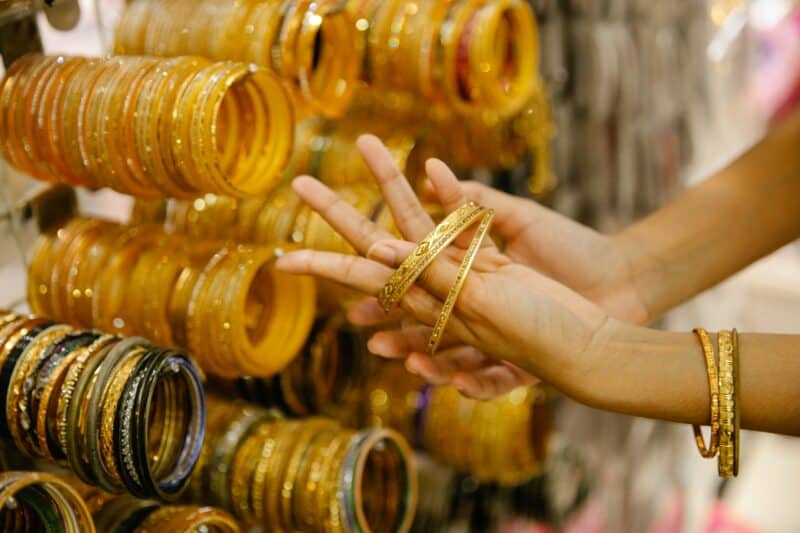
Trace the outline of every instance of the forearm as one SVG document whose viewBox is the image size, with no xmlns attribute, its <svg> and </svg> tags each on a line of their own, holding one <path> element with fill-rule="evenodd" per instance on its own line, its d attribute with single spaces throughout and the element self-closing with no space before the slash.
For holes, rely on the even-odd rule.
<svg viewBox="0 0 800 533">
<path fill-rule="evenodd" d="M 730 165 L 700 185 L 686 192 L 662 209 L 624 231 L 616 237 L 628 252 L 637 291 L 651 318 L 655 317 L 711 287 L 753 262 L 800 236 L 800 112 L 796 112 L 768 134 L 766 138 Z"/>
<path fill-rule="evenodd" d="M 702 348 L 693 333 L 675 333 L 626 326 L 623 333 L 608 341 L 594 363 L 590 361 L 577 381 L 588 385 L 576 385 L 576 398 L 598 408 L 632 415 L 693 424 L 707 424 L 709 420 L 709 390 Z M 740 388 L 742 428 L 800 436 L 800 335 L 740 334 Z"/>
</svg>

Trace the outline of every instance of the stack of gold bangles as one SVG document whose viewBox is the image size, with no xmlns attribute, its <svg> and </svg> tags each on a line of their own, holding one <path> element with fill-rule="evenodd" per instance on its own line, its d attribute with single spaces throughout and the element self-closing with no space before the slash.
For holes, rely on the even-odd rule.
<svg viewBox="0 0 800 533">
<path fill-rule="evenodd" d="M 287 178 L 305 174 L 313 176 L 331 187 L 337 188 L 357 183 L 374 184 L 374 178 L 357 149 L 356 140 L 360 134 L 368 132 L 379 136 L 391 154 L 398 168 L 414 183 L 421 174 L 421 162 L 415 153 L 416 143 L 413 127 L 397 128 L 393 121 L 391 131 L 375 131 L 382 128 L 372 120 L 373 115 L 356 119 L 350 115 L 345 119 L 334 121 L 327 121 L 316 119 L 306 120 L 298 124 L 295 143 L 295 149 L 287 171 Z"/>
<path fill-rule="evenodd" d="M 476 401 L 465 397 L 452 387 L 428 387 L 422 391 L 415 418 L 418 438 L 422 448 L 444 463 L 463 471 L 469 471 L 477 480 L 498 482 L 505 485 L 514 486 L 529 480 L 540 472 L 546 455 L 549 431 L 549 418 L 546 405 L 540 400 L 542 392 L 535 388 L 521 388 L 487 402 Z"/>
<path fill-rule="evenodd" d="M 428 101 L 440 103 L 460 114 L 469 114 L 491 111 L 506 117 L 518 112 L 530 98 L 538 60 L 538 39 L 535 19 L 530 5 L 523 0 L 472 0 L 463 2 L 392 0 L 349 0 L 348 6 L 366 33 L 367 45 L 363 78 L 373 88 L 389 92 L 398 91 L 423 95 Z"/>
<path fill-rule="evenodd" d="M 270 531 L 406 532 L 410 527 L 416 500 L 416 483 L 410 451 L 401 436 L 386 430 L 368 430 L 360 432 L 344 429 L 329 419 L 281 420 L 269 411 L 239 403 L 209 398 L 208 437 L 201 457 L 198 474 L 192 479 L 191 496 L 213 501 L 217 505 L 230 511 L 245 523 L 261 526 Z"/>
<path fill-rule="evenodd" d="M 188 199 L 207 192 L 243 197 L 264 193 L 276 185 L 292 152 L 294 119 L 290 97 L 277 78 L 266 71 L 241 63 L 211 63 L 205 59 L 189 57 L 166 59 L 131 57 L 104 59 L 56 56 L 29 55 L 15 62 L 6 74 L 0 94 L 0 151 L 11 164 L 41 180 L 97 188 L 106 187 L 137 196 L 152 198 L 165 195 Z"/>
<path fill-rule="evenodd" d="M 349 325 L 343 315 L 337 314 L 331 317 L 318 320 L 306 345 L 299 356 L 282 372 L 268 379 L 244 378 L 237 381 L 237 388 L 241 395 L 249 401 L 269 407 L 275 407 L 295 417 L 322 414 L 336 418 L 341 421 L 348 421 L 359 404 L 371 361 L 366 350 L 366 341 L 359 330 Z"/>
<path fill-rule="evenodd" d="M 378 301 L 385 311 L 389 312 L 402 298 L 424 271 L 455 239 L 475 223 L 480 223 L 467 249 L 454 282 L 444 302 L 440 315 L 435 324 L 426 349 L 431 356 L 435 354 L 466 278 L 494 218 L 494 211 L 480 206 L 472 202 L 468 202 L 451 213 L 424 239 L 392 275 L 378 296 Z"/>
<path fill-rule="evenodd" d="M 711 336 L 703 329 L 698 327 L 695 331 L 702 346 L 708 377 L 710 396 L 710 420 L 711 432 L 708 445 L 705 444 L 699 425 L 692 426 L 698 450 L 703 458 L 711 458 L 718 457 L 718 472 L 720 477 L 729 478 L 737 476 L 739 468 L 740 434 L 739 360 L 738 332 L 725 330 L 718 332 L 716 355 Z"/>
<path fill-rule="evenodd" d="M 306 0 L 249 0 L 233 2 L 226 0 L 174 0 L 168 3 L 157 0 L 135 0 L 124 12 L 117 31 L 115 51 L 119 54 L 149 54 L 166 56 L 197 55 L 217 60 L 247 61 L 266 68 L 290 83 L 299 103 L 315 114 L 329 117 L 342 115 L 349 106 L 360 74 L 363 40 L 348 12 L 340 8 L 337 1 L 329 0 L 316 1 Z"/>
<path fill-rule="evenodd" d="M 58 477 L 43 473 L 25 472 L 1 472 L 0 477 L 0 530 L 7 532 L 20 532 L 35 531 L 75 533 L 94 533 L 96 529 L 91 515 L 81 496 L 67 483 Z"/>
<path fill-rule="evenodd" d="M 80 330 L 44 319 L 0 312 L 0 390 L 7 391 L 0 402 L 0 437 L 12 440 L 18 449 L 29 456 L 65 462 L 82 481 L 114 493 L 127 491 L 140 497 L 157 497 L 164 500 L 175 499 L 185 486 L 197 460 L 203 439 L 205 420 L 204 395 L 197 369 L 184 353 L 155 347 L 141 338 L 122 338 L 93 331 Z"/>
<path fill-rule="evenodd" d="M 109 501 L 93 514 L 98 531 L 122 533 L 163 533 L 194 532 L 217 533 L 238 533 L 242 531 L 235 519 L 226 512 L 216 508 L 181 505 L 182 506 L 165 506 L 156 501 L 135 499 L 129 496 L 123 496 Z"/>
<path fill-rule="evenodd" d="M 55 233 L 41 236 L 30 264 L 28 283 L 29 303 L 34 312 L 88 327 L 98 327 L 106 331 L 141 335 L 163 345 L 189 348 L 203 368 L 222 377 L 269 376 L 283 369 L 301 349 L 313 324 L 316 298 L 313 279 L 283 273 L 272 268 L 273 261 L 284 248 L 205 243 L 191 244 L 181 237 L 168 235 L 154 226 L 126 227 L 102 220 L 76 218 Z"/>
<path fill-rule="evenodd" d="M 401 364 L 391 362 L 383 364 L 371 378 L 364 394 L 368 399 L 361 423 L 374 426 L 390 427 L 398 431 L 438 461 L 473 475 L 478 480 L 512 486 L 529 480 L 540 472 L 546 456 L 551 428 L 549 409 L 545 392 L 538 388 L 520 388 L 490 401 L 480 401 L 464 397 L 455 388 L 447 386 L 434 387 L 413 376 L 409 376 Z"/>
<path fill-rule="evenodd" d="M 267 197 L 242 200 L 209 195 L 194 201 L 170 201 L 164 213 L 165 220 L 159 220 L 157 212 L 151 212 L 155 217 L 147 216 L 137 217 L 135 223 L 162 222 L 169 231 L 197 238 L 226 240 L 230 239 L 248 243 L 276 245 L 282 243 L 293 243 L 305 248 L 353 254 L 355 250 L 322 217 L 302 201 L 289 185 L 279 188 Z M 336 191 L 359 211 L 392 233 L 396 233 L 391 213 L 384 203 L 378 189 L 366 184 L 353 184 Z"/>
</svg>

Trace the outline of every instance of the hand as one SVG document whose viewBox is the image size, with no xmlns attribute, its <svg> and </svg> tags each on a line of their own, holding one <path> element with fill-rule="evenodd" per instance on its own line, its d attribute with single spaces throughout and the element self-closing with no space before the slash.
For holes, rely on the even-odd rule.
<svg viewBox="0 0 800 533">
<path fill-rule="evenodd" d="M 635 273 L 631 259 L 635 254 L 634 245 L 620 237 L 609 237 L 575 222 L 530 200 L 510 195 L 476 182 L 460 182 L 463 196 L 478 204 L 495 210 L 496 214 L 493 230 L 505 241 L 504 251 L 511 260 L 530 267 L 574 290 L 597 304 L 613 317 L 627 322 L 643 324 L 652 318 L 637 291 Z M 436 195 L 436 187 L 431 180 L 428 189 Z"/>
<path fill-rule="evenodd" d="M 583 363 L 601 346 L 617 325 L 602 309 L 570 289 L 501 253 L 487 240 L 479 253 L 448 325 L 448 336 L 441 345 L 444 353 L 433 358 L 423 354 L 426 339 L 458 269 L 469 235 L 464 235 L 449 249 L 440 255 L 401 301 L 401 307 L 414 322 L 402 330 L 384 332 L 399 349 L 397 354 L 410 353 L 409 363 L 438 366 L 444 379 L 472 396 L 487 397 L 537 375 L 565 391 L 571 388 L 582 371 Z M 359 148 L 375 176 L 385 199 L 405 240 L 397 240 L 363 216 L 324 185 L 310 178 L 298 178 L 294 185 L 299 195 L 317 211 L 366 258 L 306 250 L 288 254 L 279 260 L 278 267 L 295 273 L 321 276 L 372 295 L 377 294 L 396 267 L 435 226 L 383 145 L 374 137 L 366 136 L 359 139 Z M 442 162 L 431 159 L 426 168 L 446 212 L 450 212 L 467 201 L 456 178 Z"/>
</svg>

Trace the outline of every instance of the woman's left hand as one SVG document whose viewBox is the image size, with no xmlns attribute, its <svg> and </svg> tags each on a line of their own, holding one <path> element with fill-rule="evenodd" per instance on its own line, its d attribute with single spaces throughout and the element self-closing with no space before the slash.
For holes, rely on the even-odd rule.
<svg viewBox="0 0 800 533">
<path fill-rule="evenodd" d="M 397 316 L 403 327 L 377 332 L 370 341 L 370 350 L 389 357 L 407 357 L 406 367 L 436 384 L 452 383 L 466 395 L 481 398 L 493 397 L 516 386 L 532 383 L 537 375 L 568 394 L 580 395 L 581 376 L 594 361 L 604 342 L 617 327 L 617 323 L 596 305 L 564 286 L 523 265 L 514 263 L 487 239 L 480 250 L 458 300 L 439 353 L 434 358 L 424 354 L 428 337 L 469 243 L 470 236 L 465 233 L 436 259 L 401 301 L 403 313 Z M 357 143 L 374 176 L 405 240 L 398 240 L 362 215 L 330 189 L 312 178 L 302 177 L 294 181 L 295 191 L 349 241 L 362 257 L 308 250 L 288 253 L 278 261 L 278 268 L 300 274 L 312 274 L 338 282 L 372 296 L 379 292 L 395 269 L 434 228 L 434 224 L 384 146 L 374 136 L 363 136 Z M 428 176 L 447 214 L 467 202 L 458 180 L 440 160 L 429 160 L 426 166 Z M 352 311 L 363 315 L 384 313 L 375 298 L 369 298 Z"/>
</svg>

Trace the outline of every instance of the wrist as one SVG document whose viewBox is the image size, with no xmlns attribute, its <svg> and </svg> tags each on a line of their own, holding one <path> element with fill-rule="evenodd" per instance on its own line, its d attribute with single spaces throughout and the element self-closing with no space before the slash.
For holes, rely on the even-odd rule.
<svg viewBox="0 0 800 533">
<path fill-rule="evenodd" d="M 614 316 L 626 322 L 636 324 L 647 324 L 657 316 L 657 306 L 652 300 L 652 291 L 648 289 L 647 280 L 654 278 L 645 274 L 655 269 L 644 248 L 633 234 L 629 232 L 624 232 L 619 234 L 607 237 L 608 241 L 608 247 L 613 257 L 617 258 L 617 264 L 610 267 L 618 272 L 615 277 L 618 281 L 618 285 L 612 288 L 605 297 L 604 307 Z"/>
<path fill-rule="evenodd" d="M 707 389 L 701 349 L 694 335 L 689 332 L 669 332 L 622 323 L 617 321 L 607 338 L 593 350 L 587 353 L 586 359 L 570 384 L 570 391 L 564 391 L 578 401 L 592 407 L 632 415 L 688 422 L 696 420 L 698 405 L 702 408 L 707 400 Z M 676 399 L 675 392 L 679 387 L 692 392 Z"/>
</svg>

